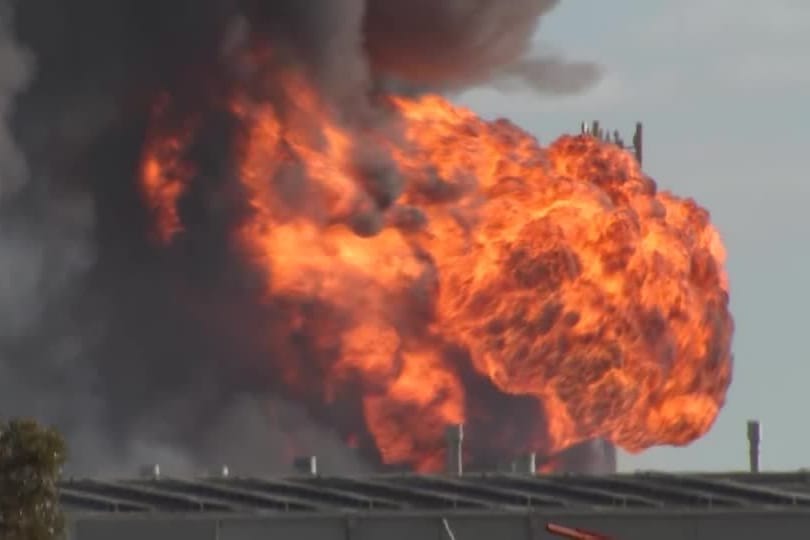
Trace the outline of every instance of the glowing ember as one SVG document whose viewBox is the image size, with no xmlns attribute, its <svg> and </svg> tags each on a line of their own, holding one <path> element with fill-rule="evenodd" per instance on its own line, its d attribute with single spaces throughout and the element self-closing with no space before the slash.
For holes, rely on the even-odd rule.
<svg viewBox="0 0 810 540">
<path fill-rule="evenodd" d="M 358 399 L 369 441 L 340 425 L 350 446 L 373 445 L 383 463 L 407 463 L 422 471 L 439 469 L 443 461 L 443 428 L 450 422 L 482 422 L 496 435 L 481 445 L 490 449 L 537 450 L 550 455 L 583 440 L 603 437 L 633 452 L 658 444 L 686 444 L 708 431 L 722 406 L 731 377 L 731 323 L 722 243 L 706 212 L 693 202 L 659 191 L 627 152 L 587 136 L 563 137 L 544 150 L 532 137 L 507 121 L 487 122 L 437 96 L 381 98 L 390 119 L 381 127 L 351 127 L 296 73 L 283 77 L 284 106 L 235 90 L 228 108 L 241 126 L 234 142 L 235 170 L 251 212 L 233 233 L 233 243 L 265 277 L 265 302 L 282 300 L 298 307 L 284 324 L 288 332 L 268 331 L 267 341 L 306 336 L 311 365 L 291 365 L 288 357 L 269 357 L 267 369 L 280 374 L 290 396 L 315 394 L 322 405 Z M 183 229 L 177 204 L 195 176 L 182 155 L 188 132 L 167 129 L 157 114 L 157 125 L 145 149 L 142 184 L 160 238 L 167 242 Z M 323 379 L 313 382 L 297 375 L 314 367 Z M 491 389 L 485 398 L 477 391 L 480 379 Z M 498 405 L 502 402 L 529 404 L 520 408 Z M 384 157 L 363 161 L 364 154 Z"/>
</svg>

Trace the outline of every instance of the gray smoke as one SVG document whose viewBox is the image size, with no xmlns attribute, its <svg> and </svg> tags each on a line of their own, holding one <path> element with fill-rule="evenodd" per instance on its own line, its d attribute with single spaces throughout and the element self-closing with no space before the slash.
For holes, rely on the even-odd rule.
<svg viewBox="0 0 810 540">
<path fill-rule="evenodd" d="M 182 210 L 190 225 L 182 245 L 166 253 L 149 244 L 149 216 L 139 201 L 135 180 L 149 110 L 158 95 L 167 91 L 190 109 L 203 109 L 240 74 L 233 60 L 244 46 L 265 40 L 283 61 L 304 69 L 345 114 L 347 124 L 364 125 L 379 118 L 368 95 L 380 88 L 451 90 L 495 82 L 525 85 L 546 93 L 578 92 L 595 80 L 598 70 L 592 65 L 531 56 L 531 40 L 542 16 L 558 3 L 550 0 L 209 0 L 0 0 L 0 416 L 33 416 L 58 425 L 67 434 L 72 450 L 71 471 L 81 474 L 130 474 L 145 462 L 164 461 L 164 470 L 191 474 L 226 462 L 236 472 L 279 472 L 287 469 L 291 453 L 317 452 L 327 470 L 358 471 L 375 455 L 359 455 L 339 442 L 349 433 L 364 438 L 354 405 L 330 406 L 310 396 L 289 395 L 266 359 L 278 357 L 307 369 L 308 344 L 297 337 L 279 349 L 269 349 L 274 320 L 286 318 L 288 305 L 257 306 L 250 278 L 234 259 L 226 232 L 241 210 L 210 202 L 229 198 L 218 150 L 232 127 L 211 110 L 212 126 L 200 155 L 205 171 L 198 183 L 205 192 L 189 198 Z M 400 187 L 372 151 L 358 167 L 371 171 L 370 195 L 383 207 Z M 379 224 L 361 219 L 370 232 Z"/>
<path fill-rule="evenodd" d="M 0 413 L 3 417 L 20 415 L 37 417 L 69 425 L 73 416 L 93 412 L 82 403 L 88 394 L 89 374 L 82 367 L 80 356 L 84 350 L 76 328 L 72 328 L 69 315 L 63 311 L 66 296 L 72 293 L 78 279 L 91 265 L 92 208 L 87 193 L 66 193 L 50 187 L 44 170 L 30 167 L 16 139 L 12 116 L 15 99 L 29 87 L 36 70 L 33 54 L 17 42 L 12 24 L 13 12 L 11 2 L 0 2 Z M 30 339 L 42 339 L 42 355 L 47 358 L 47 368 L 43 370 L 18 351 L 19 344 Z M 66 406 L 65 399 L 72 399 L 73 403 Z"/>
<path fill-rule="evenodd" d="M 0 345 L 0 402 L 3 406 L 0 414 L 44 413 L 48 410 L 57 410 L 58 403 L 45 404 L 46 398 L 57 395 L 47 390 L 43 394 L 40 390 L 54 383 L 60 374 L 58 369 L 41 374 L 33 373 L 21 358 L 16 358 L 8 346 L 18 340 L 43 330 L 46 324 L 44 315 L 50 305 L 70 288 L 76 277 L 89 266 L 91 258 L 86 248 L 90 226 L 87 198 L 78 196 L 66 197 L 59 193 L 47 190 L 31 170 L 17 141 L 11 119 L 15 100 L 29 85 L 36 70 L 31 52 L 16 41 L 12 23 L 14 15 L 11 2 L 0 2 Z M 69 337 L 51 334 L 49 346 L 53 355 L 61 361 L 70 362 L 74 351 Z"/>
<path fill-rule="evenodd" d="M 568 63 L 561 58 L 535 57 L 530 48 L 542 17 L 559 4 L 559 0 L 450 0 L 439 2 L 428 0 L 401 1 L 397 0 L 369 0 L 366 27 L 370 59 L 376 71 L 391 74 L 410 83 L 429 88 L 458 89 L 473 85 L 497 83 L 507 79 L 540 92 L 557 94 L 583 91 L 598 80 L 600 70 L 595 64 L 582 62 Z"/>
<path fill-rule="evenodd" d="M 503 89 L 526 87 L 542 90 L 545 94 L 568 95 L 580 92 L 592 86 L 599 79 L 599 68 L 593 64 L 586 62 L 565 62 L 558 58 L 542 57 L 534 57 L 524 59 L 509 65 L 499 71 L 499 77 L 493 81 L 494 86 Z"/>
<path fill-rule="evenodd" d="M 0 9 L 0 78 L 0 201 L 9 194 L 15 192 L 25 183 L 28 173 L 25 159 L 15 140 L 11 130 L 7 124 L 14 99 L 30 82 L 32 71 L 32 60 L 30 54 L 16 43 L 11 23 L 12 7 L 8 2 L 0 2 Z"/>
<path fill-rule="evenodd" d="M 340 0 L 334 1 L 302 0 L 298 2 L 251 2 L 249 9 L 259 14 L 260 25 L 271 28 L 273 35 L 285 35 L 284 45 L 290 46 L 298 61 L 303 57 L 318 79 L 330 86 L 334 96 L 345 98 L 348 91 L 356 100 L 358 87 L 368 83 L 370 76 L 378 82 L 393 78 L 405 87 L 427 90 L 460 90 L 471 86 L 508 81 L 544 93 L 556 94 L 582 92 L 598 81 L 600 70 L 597 65 L 587 62 L 567 62 L 562 57 L 538 56 L 532 52 L 532 39 L 536 34 L 542 17 L 559 4 L 559 0 L 441 0 Z"/>
</svg>

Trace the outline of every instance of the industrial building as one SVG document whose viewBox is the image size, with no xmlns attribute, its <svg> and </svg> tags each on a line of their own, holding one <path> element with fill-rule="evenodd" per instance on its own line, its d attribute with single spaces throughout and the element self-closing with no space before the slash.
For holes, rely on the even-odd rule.
<svg viewBox="0 0 810 540">
<path fill-rule="evenodd" d="M 273 479 L 222 477 L 187 480 L 158 478 L 123 481 L 73 480 L 63 483 L 61 500 L 69 516 L 70 540 L 254 540 L 274 538 L 305 540 L 535 540 L 553 538 L 545 529 L 548 522 L 600 532 L 618 540 L 760 540 L 764 538 L 807 538 L 810 534 L 810 472 L 675 475 L 659 473 L 597 475 L 504 473 L 425 476 L 402 474 L 361 477 L 331 477 L 312 475 Z"/>
<path fill-rule="evenodd" d="M 315 456 L 296 460 L 297 474 L 282 478 L 238 477 L 225 467 L 217 475 L 192 479 L 168 478 L 154 465 L 139 479 L 117 481 L 70 479 L 61 485 L 61 502 L 67 514 L 69 540 L 247 540 L 290 537 L 299 540 L 539 540 L 553 537 L 547 529 L 549 524 L 595 532 L 606 536 L 575 536 L 570 538 L 612 538 L 618 540 L 706 540 L 724 538 L 743 540 L 810 537 L 810 470 L 786 473 L 759 473 L 760 423 L 751 420 L 748 425 L 750 471 L 742 473 L 673 474 L 654 472 L 628 474 L 559 473 L 538 475 L 533 454 L 513 460 L 510 472 L 466 472 L 462 466 L 463 427 L 447 427 L 447 469 L 441 474 L 427 475 L 392 473 L 355 477 L 320 474 Z"/>
</svg>

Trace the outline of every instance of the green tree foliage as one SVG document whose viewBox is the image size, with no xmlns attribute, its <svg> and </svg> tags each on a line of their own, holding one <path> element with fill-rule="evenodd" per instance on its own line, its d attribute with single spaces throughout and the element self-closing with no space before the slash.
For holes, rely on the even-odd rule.
<svg viewBox="0 0 810 540">
<path fill-rule="evenodd" d="M 0 540 L 50 540 L 63 537 L 64 519 L 58 503 L 58 483 L 66 455 L 65 442 L 58 432 L 28 420 L 14 420 L 0 423 Z"/>
</svg>

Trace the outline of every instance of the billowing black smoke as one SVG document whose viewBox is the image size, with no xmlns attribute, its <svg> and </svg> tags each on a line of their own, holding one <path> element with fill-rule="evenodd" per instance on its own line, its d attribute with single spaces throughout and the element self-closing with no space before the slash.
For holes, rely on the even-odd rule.
<svg viewBox="0 0 810 540">
<path fill-rule="evenodd" d="M 213 108 L 196 150 L 205 189 L 183 200 L 181 210 L 189 233 L 169 252 L 150 243 L 150 215 L 141 202 L 135 181 L 150 110 L 158 96 L 168 92 L 181 107 L 201 111 L 242 74 L 233 56 L 249 41 L 264 40 L 286 61 L 306 69 L 311 79 L 347 113 L 346 123 L 375 121 L 370 97 L 379 87 L 454 90 L 498 79 L 524 82 L 538 90 L 553 93 L 583 90 L 596 78 L 594 66 L 530 57 L 530 42 L 540 18 L 558 2 L 550 0 L 465 0 L 461 1 L 345 0 L 0 0 L 0 211 L 0 414 L 37 416 L 62 427 L 71 441 L 73 470 L 85 473 L 128 473 L 140 462 L 157 461 L 179 473 L 227 462 L 238 471 L 265 472 L 287 469 L 290 451 L 316 450 L 327 469 L 360 470 L 364 463 L 328 427 L 359 416 L 357 411 L 312 411 L 285 398 L 284 390 L 262 367 L 268 354 L 303 354 L 307 346 L 292 339 L 287 351 L 266 350 L 267 306 L 256 306 L 252 275 L 230 255 L 226 232 L 242 211 L 223 176 L 228 174 L 227 152 L 216 152 L 233 126 Z"/>
</svg>

